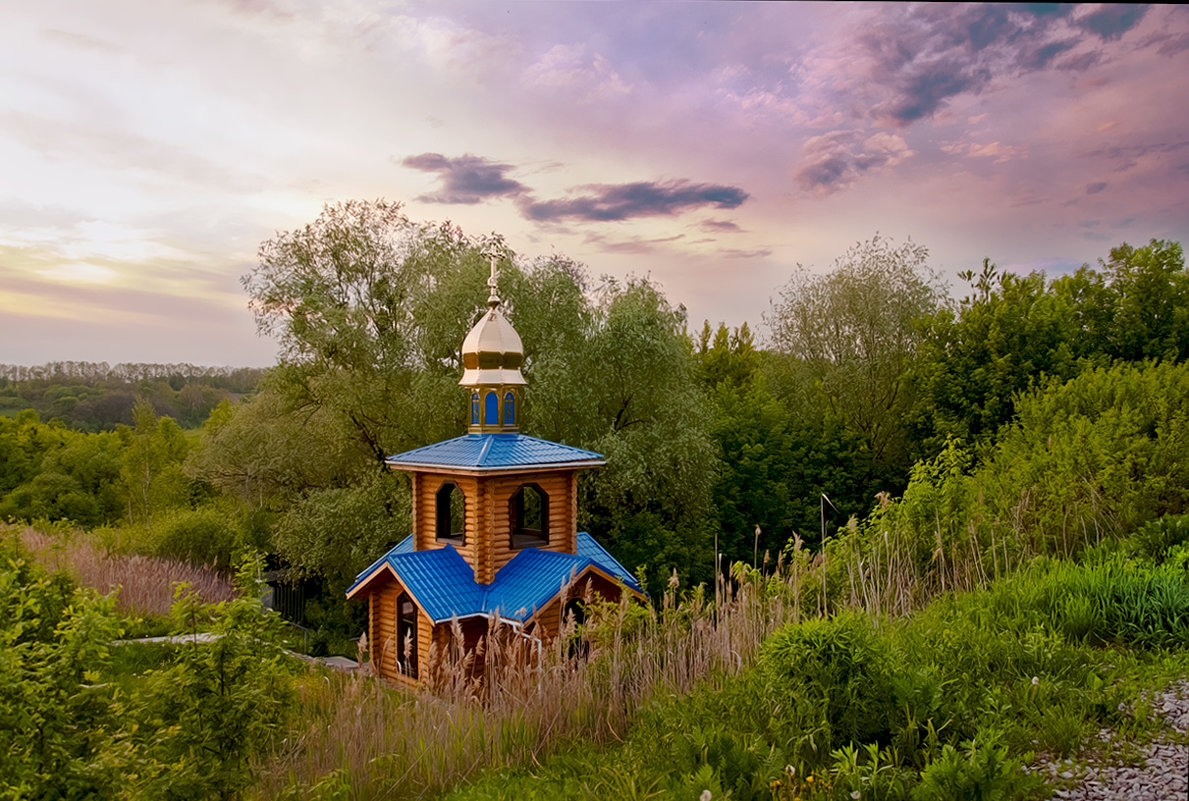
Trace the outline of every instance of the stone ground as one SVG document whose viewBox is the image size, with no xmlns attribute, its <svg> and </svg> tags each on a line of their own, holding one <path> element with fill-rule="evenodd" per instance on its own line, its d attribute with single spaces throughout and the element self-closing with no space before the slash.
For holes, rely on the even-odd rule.
<svg viewBox="0 0 1189 801">
<path fill-rule="evenodd" d="M 1138 749 L 1147 755 L 1135 765 L 1105 762 L 1102 757 L 1091 756 L 1088 761 L 1083 757 L 1078 760 L 1042 761 L 1035 768 L 1050 784 L 1058 787 L 1049 798 L 1064 801 L 1189 801 L 1189 715 L 1189 679 L 1173 686 L 1153 698 L 1152 711 L 1163 718 L 1166 727 L 1152 742 Z M 1114 734 L 1105 729 L 1099 732 L 1099 740 L 1108 744 Z"/>
</svg>

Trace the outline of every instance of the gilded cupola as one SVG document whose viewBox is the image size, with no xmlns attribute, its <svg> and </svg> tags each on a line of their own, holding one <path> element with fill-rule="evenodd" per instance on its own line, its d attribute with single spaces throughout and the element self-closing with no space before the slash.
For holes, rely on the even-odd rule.
<svg viewBox="0 0 1189 801">
<path fill-rule="evenodd" d="M 496 262 L 493 257 L 489 282 L 490 292 L 488 303 L 489 309 L 473 327 L 465 338 L 462 347 L 463 375 L 459 383 L 470 390 L 470 433 L 513 433 L 518 431 L 522 388 L 526 383 L 520 369 L 524 358 L 523 347 L 520 337 L 500 309 L 501 301 L 498 295 Z"/>
</svg>

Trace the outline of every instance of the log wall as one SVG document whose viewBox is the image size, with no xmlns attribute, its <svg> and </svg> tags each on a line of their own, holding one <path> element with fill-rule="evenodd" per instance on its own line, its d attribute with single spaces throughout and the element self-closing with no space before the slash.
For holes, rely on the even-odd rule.
<svg viewBox="0 0 1189 801">
<path fill-rule="evenodd" d="M 416 686 L 417 679 L 404 673 L 399 667 L 399 658 L 403 644 L 399 643 L 397 637 L 398 600 L 405 588 L 395 579 L 390 579 L 379 586 L 369 597 L 369 646 L 373 671 L 378 675 L 404 686 Z M 418 609 L 417 626 L 417 665 L 419 673 L 425 670 L 428 664 L 430 646 L 434 634 L 432 622 L 424 612 Z"/>
<path fill-rule="evenodd" d="M 428 472 L 413 474 L 413 521 L 416 551 L 444 547 L 448 542 L 436 538 L 436 514 L 437 492 L 445 482 L 454 482 L 465 496 L 465 543 L 450 542 L 471 566 L 479 583 L 490 583 L 498 571 L 519 552 L 512 544 L 513 516 L 511 502 L 513 495 L 525 484 L 536 484 L 548 497 L 548 543 L 535 547 L 556 552 L 575 553 L 576 547 L 577 477 L 573 469 L 537 473 L 473 477 Z"/>
</svg>

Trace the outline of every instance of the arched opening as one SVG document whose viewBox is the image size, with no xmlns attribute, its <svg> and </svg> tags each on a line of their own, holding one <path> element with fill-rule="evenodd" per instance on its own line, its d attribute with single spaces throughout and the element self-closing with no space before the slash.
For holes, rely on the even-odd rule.
<svg viewBox="0 0 1189 801">
<path fill-rule="evenodd" d="M 499 425 L 499 398 L 497 393 L 493 391 L 488 391 L 484 398 L 484 425 Z"/>
<path fill-rule="evenodd" d="M 473 391 L 471 397 L 471 422 L 474 426 L 480 424 L 480 409 L 479 392 Z"/>
<path fill-rule="evenodd" d="M 436 536 L 438 540 L 458 545 L 465 545 L 465 497 L 461 489 L 453 482 L 446 481 L 440 486 L 436 494 Z"/>
<path fill-rule="evenodd" d="M 515 395 L 510 391 L 505 393 L 504 400 L 504 416 L 503 421 L 505 425 L 515 425 Z"/>
<path fill-rule="evenodd" d="M 522 484 L 510 499 L 510 515 L 511 547 L 516 548 L 547 545 L 549 540 L 548 521 L 548 496 L 538 484 Z"/>
<path fill-rule="evenodd" d="M 413 678 L 417 678 L 417 608 L 408 593 L 401 593 L 397 602 L 397 663 L 401 672 Z"/>
</svg>

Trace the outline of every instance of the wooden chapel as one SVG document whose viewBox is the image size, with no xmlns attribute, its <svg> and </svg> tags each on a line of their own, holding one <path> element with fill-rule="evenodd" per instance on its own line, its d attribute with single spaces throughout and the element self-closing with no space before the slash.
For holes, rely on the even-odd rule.
<svg viewBox="0 0 1189 801">
<path fill-rule="evenodd" d="M 589 592 L 613 601 L 625 593 L 644 598 L 636 579 L 588 533 L 577 531 L 577 473 L 604 464 L 601 454 L 519 434 L 521 401 L 526 382 L 520 370 L 524 357 L 521 339 L 501 311 L 493 259 L 488 309 L 463 340 L 462 351 L 464 371 L 459 384 L 467 389 L 470 423 L 467 434 L 387 458 L 388 468 L 409 472 L 412 486 L 412 533 L 362 572 L 347 591 L 347 598 L 367 598 L 369 605 L 368 639 L 374 672 L 395 683 L 413 687 L 427 678 L 424 673 L 434 643 L 442 654 L 460 629 L 464 648 L 472 650 L 487 633 L 492 620 L 499 620 L 523 636 L 545 642 L 559 635 L 567 599 L 582 598 Z"/>
</svg>

